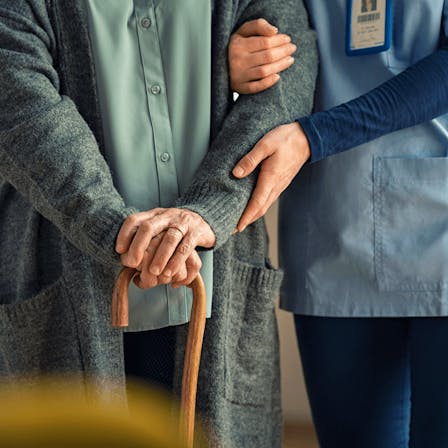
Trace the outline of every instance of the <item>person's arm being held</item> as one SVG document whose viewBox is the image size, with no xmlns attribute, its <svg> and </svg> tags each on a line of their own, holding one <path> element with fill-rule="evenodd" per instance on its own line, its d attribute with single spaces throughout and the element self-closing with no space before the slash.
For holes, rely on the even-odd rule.
<svg viewBox="0 0 448 448">
<path fill-rule="evenodd" d="M 176 237 L 171 237 L 150 267 L 151 272 L 173 274 L 196 246 L 219 248 L 230 238 L 234 231 L 255 186 L 257 177 L 255 173 L 242 180 L 236 179 L 231 173 L 234 166 L 257 142 L 261 137 L 274 128 L 309 113 L 312 106 L 314 89 L 317 72 L 317 51 L 314 32 L 310 29 L 306 11 L 301 1 L 253 0 L 249 2 L 240 2 L 249 5 L 239 12 L 235 29 L 241 31 L 241 25 L 248 21 L 256 20 L 252 26 L 266 28 L 266 21 L 257 19 L 264 17 L 290 36 L 297 48 L 297 58 L 301 61 L 282 73 L 280 83 L 271 78 L 272 87 L 258 94 L 240 96 L 219 126 L 212 129 L 213 142 L 191 185 L 176 203 L 177 209 L 168 209 L 148 219 L 145 225 L 148 233 L 154 236 L 162 229 L 172 228 L 181 230 Z M 139 263 L 148 243 L 146 236 L 140 239 L 141 243 L 132 245 L 132 231 L 124 238 L 119 238 L 120 252 L 132 258 L 134 263 Z M 223 45 L 214 55 L 214 71 L 228 73 L 228 47 Z M 281 67 L 287 67 L 290 61 L 283 61 L 294 47 L 289 47 L 278 53 L 273 63 L 280 62 Z M 263 40 L 274 48 L 290 44 L 285 40 L 273 45 L 275 29 L 270 36 L 264 36 Z M 218 21 L 214 26 L 214 35 L 219 36 L 232 33 Z M 226 84 L 215 85 L 213 89 L 224 89 L 229 98 L 232 94 L 229 78 Z M 240 42 L 251 40 L 244 37 L 248 30 L 243 28 Z M 216 110 L 224 106 L 215 104 Z"/>
<path fill-rule="evenodd" d="M 56 44 L 48 17 L 39 17 L 29 5 L 31 1 L 16 0 L 13 4 L 5 0 L 0 1 L 0 179 L 9 183 L 27 199 L 37 211 L 59 228 L 63 235 L 78 248 L 102 263 L 112 266 L 119 266 L 120 258 L 114 249 L 117 235 L 129 216 L 131 222 L 139 218 L 135 209 L 127 208 L 113 184 L 109 168 L 101 154 L 94 136 L 72 100 L 60 92 L 60 80 L 53 61 Z M 179 268 L 174 280 L 179 284 L 189 283 L 198 272 L 201 264 L 196 251 L 192 251 Z M 145 288 L 168 282 L 167 278 L 151 276 L 145 271 L 137 281 L 138 285 Z M 152 256 L 148 253 L 142 261 L 142 269 Z"/>
<path fill-rule="evenodd" d="M 238 179 L 250 175 L 261 163 L 261 170 L 256 189 L 237 226 L 240 231 L 263 215 L 294 178 L 308 159 L 314 162 L 357 146 L 389 133 L 425 122 L 448 112 L 448 47 L 445 43 L 439 50 L 409 68 L 371 91 L 349 102 L 328 110 L 299 118 L 293 123 L 274 130 L 261 139 L 250 153 L 241 159 L 232 172 Z M 242 83 L 233 83 L 237 91 L 245 88 Z M 240 53 L 242 60 L 242 52 L 238 49 L 234 49 Z"/>
<path fill-rule="evenodd" d="M 113 185 L 109 169 L 100 152 L 94 136 L 72 100 L 60 93 L 60 79 L 54 65 L 56 44 L 49 18 L 37 15 L 43 8 L 33 7 L 33 1 L 15 0 L 0 0 L 0 179 L 9 183 L 27 199 L 38 212 L 58 227 L 65 237 L 80 249 L 105 264 L 118 265 L 119 259 L 114 250 L 115 238 L 123 221 L 133 210 L 127 208 Z"/>
</svg>

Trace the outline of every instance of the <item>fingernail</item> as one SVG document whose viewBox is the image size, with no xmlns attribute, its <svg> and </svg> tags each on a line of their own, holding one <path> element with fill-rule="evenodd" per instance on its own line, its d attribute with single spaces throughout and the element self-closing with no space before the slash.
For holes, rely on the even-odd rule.
<svg viewBox="0 0 448 448">
<path fill-rule="evenodd" d="M 164 276 L 168 277 L 172 277 L 172 271 L 168 269 L 164 271 L 163 274 Z"/>
<path fill-rule="evenodd" d="M 150 273 L 157 276 L 160 275 L 160 269 L 156 267 L 150 267 Z"/>
<path fill-rule="evenodd" d="M 294 43 L 292 47 L 294 52 L 297 50 L 297 47 Z"/>
<path fill-rule="evenodd" d="M 239 177 L 243 176 L 244 172 L 244 169 L 241 167 L 237 166 L 233 171 L 234 176 Z"/>
<path fill-rule="evenodd" d="M 286 35 L 284 38 L 284 41 L 288 43 L 291 42 L 291 37 Z"/>
<path fill-rule="evenodd" d="M 234 235 L 238 233 L 239 232 L 238 228 L 235 228 L 233 232 L 232 231 L 232 235 Z"/>
<path fill-rule="evenodd" d="M 290 64 L 294 63 L 295 60 L 294 57 L 289 57 L 288 61 L 290 62 L 288 63 L 292 63 Z"/>
</svg>

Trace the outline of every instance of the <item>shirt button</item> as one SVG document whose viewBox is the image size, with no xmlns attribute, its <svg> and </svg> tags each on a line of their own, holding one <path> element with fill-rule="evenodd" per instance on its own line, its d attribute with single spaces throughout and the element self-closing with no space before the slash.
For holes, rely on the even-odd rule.
<svg viewBox="0 0 448 448">
<path fill-rule="evenodd" d="M 141 26 L 146 29 L 150 28 L 152 24 L 152 22 L 150 18 L 146 17 L 141 20 Z"/>
<path fill-rule="evenodd" d="M 160 94 L 162 89 L 161 89 L 160 85 L 159 85 L 155 84 L 157 85 L 153 85 L 150 90 L 153 95 L 158 95 Z"/>
<path fill-rule="evenodd" d="M 169 153 L 165 152 L 160 155 L 160 157 L 161 161 L 165 163 L 169 161 L 171 157 Z"/>
</svg>

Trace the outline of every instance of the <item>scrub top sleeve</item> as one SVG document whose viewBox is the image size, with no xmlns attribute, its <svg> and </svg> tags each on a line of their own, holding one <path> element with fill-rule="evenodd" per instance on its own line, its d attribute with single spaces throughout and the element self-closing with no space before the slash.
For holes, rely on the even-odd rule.
<svg viewBox="0 0 448 448">
<path fill-rule="evenodd" d="M 302 127 L 309 141 L 312 155 L 311 162 L 315 162 L 355 147 L 392 132 L 422 123 L 448 112 L 448 50 L 446 38 L 440 49 L 369 92 L 351 101 L 322 112 L 318 112 L 307 117 L 302 117 L 297 120 Z"/>
</svg>

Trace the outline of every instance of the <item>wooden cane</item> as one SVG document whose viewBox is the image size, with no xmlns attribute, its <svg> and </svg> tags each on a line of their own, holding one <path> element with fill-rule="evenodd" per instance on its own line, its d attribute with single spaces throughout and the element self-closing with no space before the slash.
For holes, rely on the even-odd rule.
<svg viewBox="0 0 448 448">
<path fill-rule="evenodd" d="M 206 319 L 206 295 L 204 283 L 200 273 L 195 280 L 189 286 L 193 291 L 193 301 L 186 350 L 184 358 L 184 362 L 182 382 L 180 430 L 185 437 L 188 448 L 192 448 L 194 441 L 195 415 L 197 388 L 199 370 Z M 119 328 L 123 328 L 128 326 L 128 290 L 130 283 L 137 272 L 137 269 L 127 268 L 123 268 L 117 278 L 113 292 L 112 305 L 112 326 Z"/>
</svg>

